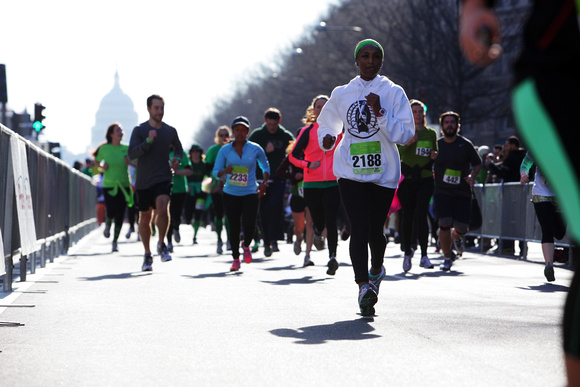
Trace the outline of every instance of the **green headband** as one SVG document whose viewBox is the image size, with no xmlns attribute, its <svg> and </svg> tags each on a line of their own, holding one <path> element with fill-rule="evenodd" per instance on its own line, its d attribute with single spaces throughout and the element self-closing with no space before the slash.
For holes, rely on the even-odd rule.
<svg viewBox="0 0 580 387">
<path fill-rule="evenodd" d="M 383 59 L 384 57 L 384 52 L 382 46 L 376 41 L 372 39 L 366 39 L 360 42 L 359 42 L 355 49 L 354 54 L 355 60 L 357 56 L 357 55 L 361 48 L 367 45 L 373 45 L 377 47 L 381 52 Z"/>
</svg>

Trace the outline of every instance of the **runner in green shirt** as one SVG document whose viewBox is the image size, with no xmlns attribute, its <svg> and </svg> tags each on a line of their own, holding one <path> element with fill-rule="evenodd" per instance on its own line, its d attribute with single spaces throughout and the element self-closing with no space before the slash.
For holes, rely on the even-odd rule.
<svg viewBox="0 0 580 387">
<path fill-rule="evenodd" d="M 187 176 L 190 176 L 193 172 L 191 168 L 191 163 L 189 157 L 183 157 L 180 162 L 177 170 L 174 170 L 173 183 L 171 194 L 170 209 L 170 222 L 167 234 L 168 244 L 167 245 L 169 252 L 173 252 L 173 237 L 176 243 L 180 243 L 181 239 L 179 231 L 179 227 L 181 223 L 183 208 L 187 195 L 188 188 L 187 183 Z M 170 153 L 170 161 L 175 157 L 173 150 Z"/>
<path fill-rule="evenodd" d="M 212 145 L 208 150 L 204 161 L 208 169 L 207 175 L 212 177 L 214 180 L 212 189 L 210 193 L 212 204 L 214 211 L 214 224 L 217 235 L 217 254 L 223 254 L 223 243 L 221 235 L 223 228 L 225 225 L 227 241 L 227 249 L 230 250 L 231 248 L 229 240 L 229 223 L 224 211 L 222 200 L 222 191 L 223 183 L 217 181 L 217 177 L 210 175 L 219 151 L 224 145 L 230 142 L 231 136 L 231 130 L 228 126 L 224 125 L 217 128 L 214 141 L 216 145 Z"/>
<path fill-rule="evenodd" d="M 111 225 L 114 219 L 115 225 L 113 236 L 112 251 L 114 252 L 118 251 L 118 239 L 124 220 L 125 211 L 127 207 L 133 206 L 133 196 L 128 173 L 128 166 L 130 162 L 128 155 L 128 146 L 120 143 L 124 133 L 119 123 L 113 123 L 108 127 L 106 135 L 106 142 L 99 146 L 95 152 L 94 157 L 97 163 L 101 164 L 103 172 L 103 185 L 106 209 L 106 219 L 104 232 L 104 236 L 109 239 Z"/>
</svg>

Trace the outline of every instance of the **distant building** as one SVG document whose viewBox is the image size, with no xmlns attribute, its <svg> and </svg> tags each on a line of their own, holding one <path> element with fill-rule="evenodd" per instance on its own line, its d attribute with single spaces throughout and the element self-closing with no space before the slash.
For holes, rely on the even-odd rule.
<svg viewBox="0 0 580 387">
<path fill-rule="evenodd" d="M 115 72 L 114 85 L 111 91 L 103 97 L 96 115 L 96 119 L 95 124 L 91 131 L 91 143 L 88 151 L 90 153 L 105 141 L 106 130 L 112 122 L 119 122 L 125 131 L 125 135 L 123 142 L 128 143 L 130 135 L 134 127 L 138 125 L 138 115 L 134 109 L 134 105 L 130 97 L 121 90 L 120 85 L 118 72 Z"/>
</svg>

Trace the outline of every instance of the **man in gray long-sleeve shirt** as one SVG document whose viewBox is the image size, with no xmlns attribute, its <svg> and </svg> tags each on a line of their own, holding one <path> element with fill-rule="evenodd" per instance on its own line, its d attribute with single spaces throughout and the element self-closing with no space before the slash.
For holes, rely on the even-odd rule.
<svg viewBox="0 0 580 387">
<path fill-rule="evenodd" d="M 169 223 L 169 206 L 173 175 L 173 169 L 177 169 L 183 153 L 183 149 L 177 133 L 176 129 L 162 122 L 164 111 L 164 99 L 158 95 L 151 95 L 147 100 L 147 109 L 150 116 L 149 120 L 134 128 L 131 137 L 129 147 L 129 159 L 137 159 L 136 178 L 136 203 L 140 212 L 139 225 L 139 233 L 145 249 L 145 254 L 142 271 L 151 271 L 153 261 L 150 249 L 151 229 L 151 221 L 154 209 L 156 214 L 156 222 L 159 239 L 157 250 L 162 262 L 170 261 L 171 257 L 164 241 Z M 174 160 L 169 160 L 169 154 L 173 148 L 175 156 Z"/>
</svg>

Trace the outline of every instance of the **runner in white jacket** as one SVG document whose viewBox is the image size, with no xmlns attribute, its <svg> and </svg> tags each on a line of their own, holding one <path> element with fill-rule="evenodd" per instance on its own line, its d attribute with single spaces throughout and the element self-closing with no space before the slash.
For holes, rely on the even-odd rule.
<svg viewBox="0 0 580 387">
<path fill-rule="evenodd" d="M 344 136 L 334 153 L 334 174 L 338 179 L 341 196 L 352 226 L 349 250 L 355 276 L 355 280 L 359 286 L 359 304 L 362 315 L 373 315 L 380 284 L 385 275 L 383 262 L 386 245 L 383 228 L 400 176 L 400 159 L 396 144 L 406 144 L 414 135 L 415 131 L 411 107 L 403 89 L 384 76 L 378 75 L 383 63 L 384 55 L 381 45 L 370 38 L 358 43 L 355 49 L 355 60 L 360 74 L 346 85 L 335 88 L 329 100 L 325 105 L 318 119 L 319 126 L 318 133 L 320 147 L 324 150 L 330 150 L 334 147 L 337 136 L 344 130 Z M 371 250 L 371 271 L 368 271 L 368 246 Z"/>
</svg>

